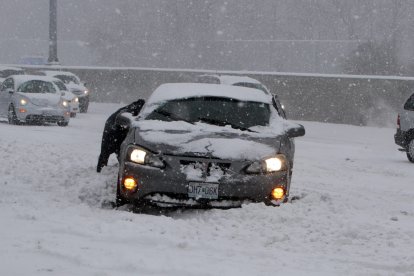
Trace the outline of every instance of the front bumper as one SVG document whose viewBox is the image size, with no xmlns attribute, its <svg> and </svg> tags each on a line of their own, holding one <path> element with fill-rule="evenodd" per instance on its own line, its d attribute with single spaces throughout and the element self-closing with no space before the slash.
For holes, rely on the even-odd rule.
<svg viewBox="0 0 414 276">
<path fill-rule="evenodd" d="M 397 131 L 395 135 L 394 134 L 394 139 L 395 143 L 403 148 L 406 148 L 408 144 L 409 141 L 408 141 L 406 132 L 402 131 L 400 130 L 402 129 L 397 129 Z"/>
<path fill-rule="evenodd" d="M 79 101 L 79 105 L 80 107 L 84 107 L 89 105 L 89 95 L 85 95 L 87 96 L 78 96 Z"/>
<path fill-rule="evenodd" d="M 79 102 L 70 102 L 69 104 L 70 108 L 70 112 L 73 113 L 78 113 L 79 111 Z"/>
<path fill-rule="evenodd" d="M 16 115 L 19 121 L 26 122 L 47 122 L 51 123 L 64 122 L 69 122 L 70 118 L 70 113 L 66 110 L 60 108 L 50 107 L 23 107 L 25 108 L 20 108 L 16 110 Z"/>
<path fill-rule="evenodd" d="M 144 202 L 154 203 L 160 206 L 192 206 L 231 207 L 238 206 L 244 202 L 271 202 L 277 204 L 282 202 L 289 195 L 289 176 L 287 171 L 268 174 L 249 174 L 243 173 L 247 163 L 243 162 L 231 163 L 222 177 L 212 181 L 208 176 L 203 179 L 193 179 L 183 172 L 182 168 L 178 160 L 170 160 L 165 168 L 161 169 L 140 165 L 130 162 L 126 162 L 121 165 L 118 181 L 122 197 L 133 203 L 138 204 Z M 190 182 L 217 183 L 219 184 L 217 199 L 196 199 L 188 196 L 188 186 Z M 138 183 L 137 189 L 133 191 L 127 190 L 121 185 L 125 177 L 133 177 Z M 277 187 L 282 187 L 286 193 L 285 198 L 278 201 L 272 201 L 271 194 L 272 190 Z M 215 162 L 209 160 L 205 162 Z"/>
</svg>

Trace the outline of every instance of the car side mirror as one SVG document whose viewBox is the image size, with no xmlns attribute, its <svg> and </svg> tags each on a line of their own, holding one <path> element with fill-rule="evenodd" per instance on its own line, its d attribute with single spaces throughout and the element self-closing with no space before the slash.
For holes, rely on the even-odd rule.
<svg viewBox="0 0 414 276">
<path fill-rule="evenodd" d="M 87 84 L 85 81 L 83 84 L 86 88 Z"/>
<path fill-rule="evenodd" d="M 64 96 L 65 96 L 66 93 L 62 91 L 61 90 L 61 95 Z"/>
<path fill-rule="evenodd" d="M 290 138 L 300 137 L 305 135 L 305 127 L 299 124 L 297 126 L 290 128 L 286 131 L 287 136 Z"/>
<path fill-rule="evenodd" d="M 120 126 L 122 128 L 126 129 L 130 127 L 131 123 L 131 119 L 124 115 L 130 114 L 128 113 L 124 114 L 122 113 L 120 114 L 118 114 L 115 121 L 116 123 L 116 125 Z"/>
</svg>

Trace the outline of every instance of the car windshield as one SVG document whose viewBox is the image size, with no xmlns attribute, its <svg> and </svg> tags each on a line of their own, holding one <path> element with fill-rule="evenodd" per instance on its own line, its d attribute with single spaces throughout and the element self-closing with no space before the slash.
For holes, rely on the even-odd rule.
<svg viewBox="0 0 414 276">
<path fill-rule="evenodd" d="M 229 125 L 234 128 L 243 130 L 247 130 L 251 127 L 256 126 L 264 126 L 269 124 L 270 112 L 269 105 L 265 103 L 246 101 L 241 101 L 229 98 L 213 97 L 199 97 L 195 98 L 180 99 L 169 101 L 156 109 L 145 118 L 149 120 L 176 121 L 185 121 L 190 123 L 201 122 L 222 126 Z"/>
<path fill-rule="evenodd" d="M 71 82 L 76 84 L 80 84 L 78 80 L 75 76 L 65 75 L 58 75 L 54 76 L 54 77 L 59 79 L 66 84 L 72 83 Z"/>
<path fill-rule="evenodd" d="M 67 91 L 67 89 L 63 82 L 59 81 L 54 81 L 54 84 L 58 87 L 60 91 Z"/>
<path fill-rule="evenodd" d="M 17 91 L 19 92 L 28 93 L 56 93 L 56 90 L 53 84 L 50 82 L 38 80 L 32 80 L 24 83 L 20 85 Z"/>
</svg>

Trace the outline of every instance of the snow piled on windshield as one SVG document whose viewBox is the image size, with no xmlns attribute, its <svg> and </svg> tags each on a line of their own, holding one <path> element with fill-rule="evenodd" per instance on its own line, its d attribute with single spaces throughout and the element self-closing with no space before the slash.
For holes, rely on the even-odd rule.
<svg viewBox="0 0 414 276">
<path fill-rule="evenodd" d="M 141 120 L 133 122 L 133 126 L 138 128 L 139 134 L 144 140 L 152 143 L 172 145 L 179 149 L 177 153 L 197 152 L 198 153 L 212 153 L 216 158 L 229 159 L 246 160 L 259 159 L 270 156 L 277 153 L 279 145 L 275 142 L 274 148 L 269 146 L 252 140 L 252 138 L 276 138 L 286 132 L 289 128 L 297 126 L 297 124 L 290 122 L 279 117 L 276 112 L 271 112 L 270 122 L 268 126 L 255 126 L 250 128 L 251 132 L 232 128 L 231 126 L 220 126 L 199 122 L 193 124 L 183 121 L 173 121 L 169 122 L 154 120 Z M 218 135 L 224 138 L 216 137 Z"/>
<path fill-rule="evenodd" d="M 189 83 L 168 83 L 160 86 L 155 90 L 149 98 L 141 113 L 144 117 L 154 110 L 156 107 L 165 102 L 177 99 L 182 99 L 196 97 L 219 97 L 230 98 L 242 101 L 246 101 L 259 102 L 271 104 L 272 99 L 271 96 L 265 94 L 264 92 L 257 89 L 234 86 L 228 86 L 213 84 Z"/>
</svg>

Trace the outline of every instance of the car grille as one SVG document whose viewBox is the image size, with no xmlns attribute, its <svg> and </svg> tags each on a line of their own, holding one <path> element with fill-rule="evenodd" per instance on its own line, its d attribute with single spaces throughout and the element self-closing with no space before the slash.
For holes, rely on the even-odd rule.
<svg viewBox="0 0 414 276">
<path fill-rule="evenodd" d="M 220 169 L 226 175 L 231 165 L 231 163 L 218 162 L 207 159 L 205 160 L 190 160 L 186 159 L 184 160 L 180 159 L 180 165 L 185 166 L 192 166 L 193 168 L 197 168 L 202 170 L 206 175 L 210 175 L 211 170 L 214 169 Z"/>
<path fill-rule="evenodd" d="M 72 90 L 71 92 L 77 95 L 83 95 L 83 91 L 79 90 Z"/>
<path fill-rule="evenodd" d="M 39 122 L 52 122 L 54 123 L 60 121 L 64 121 L 64 117 L 62 116 L 58 116 L 52 115 L 54 116 L 40 115 L 28 115 L 26 118 L 26 120 L 30 121 Z"/>
</svg>

